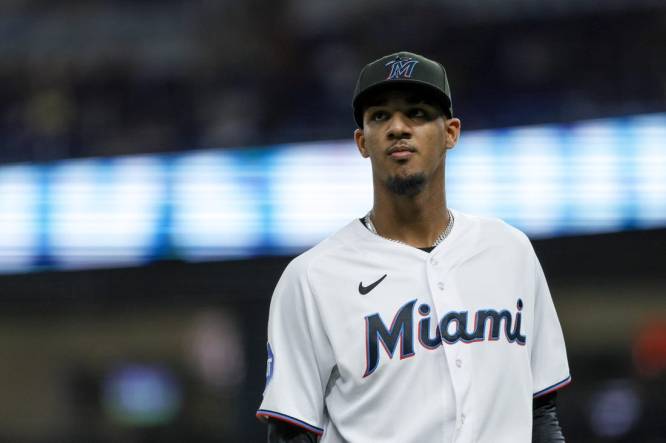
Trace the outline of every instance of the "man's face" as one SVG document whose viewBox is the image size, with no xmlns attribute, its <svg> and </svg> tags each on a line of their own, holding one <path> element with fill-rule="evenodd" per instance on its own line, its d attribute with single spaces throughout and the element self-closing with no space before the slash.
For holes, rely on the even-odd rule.
<svg viewBox="0 0 666 443">
<path fill-rule="evenodd" d="M 355 139 L 362 156 L 371 159 L 374 177 L 395 193 L 401 195 L 416 195 L 422 190 L 426 182 L 443 168 L 443 161 L 446 150 L 454 147 L 459 135 L 460 123 L 459 119 L 448 119 L 439 106 L 422 94 L 412 90 L 387 90 L 368 99 L 363 114 L 364 127 L 355 131 Z"/>
</svg>

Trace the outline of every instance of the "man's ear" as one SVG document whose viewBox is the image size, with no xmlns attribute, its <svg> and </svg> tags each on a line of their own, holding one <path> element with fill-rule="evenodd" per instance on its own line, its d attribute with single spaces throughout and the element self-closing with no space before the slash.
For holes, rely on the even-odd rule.
<svg viewBox="0 0 666 443">
<path fill-rule="evenodd" d="M 451 118 L 446 121 L 446 141 L 445 145 L 447 149 L 452 149 L 457 143 L 460 137 L 461 123 L 460 119 L 456 118 Z"/>
<path fill-rule="evenodd" d="M 361 129 L 356 129 L 354 132 L 354 139 L 356 143 L 358 149 L 363 158 L 369 158 L 369 154 L 366 148 L 365 144 L 365 140 L 363 132 Z"/>
</svg>

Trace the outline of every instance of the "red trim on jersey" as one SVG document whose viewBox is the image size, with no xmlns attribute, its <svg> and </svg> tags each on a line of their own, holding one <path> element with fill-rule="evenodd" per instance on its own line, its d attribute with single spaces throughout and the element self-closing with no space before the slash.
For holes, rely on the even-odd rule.
<svg viewBox="0 0 666 443">
<path fill-rule="evenodd" d="M 323 429 L 309 424 L 303 421 L 285 414 L 280 413 L 272 411 L 260 409 L 256 413 L 256 417 L 260 419 L 264 418 L 265 419 L 270 418 L 279 420 L 299 427 L 316 434 L 320 436 L 324 433 Z"/>
</svg>

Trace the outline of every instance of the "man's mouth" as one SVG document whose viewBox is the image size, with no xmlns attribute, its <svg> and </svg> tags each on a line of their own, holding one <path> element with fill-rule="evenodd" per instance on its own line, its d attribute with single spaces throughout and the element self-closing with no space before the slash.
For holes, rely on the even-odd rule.
<svg viewBox="0 0 666 443">
<path fill-rule="evenodd" d="M 417 150 L 412 146 L 407 143 L 403 142 L 398 142 L 392 146 L 388 149 L 387 154 L 391 157 L 395 159 L 404 159 L 408 158 L 413 155 Z"/>
</svg>

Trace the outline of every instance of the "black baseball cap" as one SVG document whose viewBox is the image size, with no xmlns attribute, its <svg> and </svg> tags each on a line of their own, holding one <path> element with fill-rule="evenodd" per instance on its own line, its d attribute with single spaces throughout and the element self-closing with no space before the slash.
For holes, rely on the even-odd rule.
<svg viewBox="0 0 666 443">
<path fill-rule="evenodd" d="M 445 69 L 440 63 L 414 53 L 402 51 L 394 54 L 387 55 L 366 65 L 360 73 L 355 89 L 352 104 L 355 121 L 359 127 L 363 128 L 363 106 L 364 100 L 369 94 L 388 87 L 394 87 L 402 85 L 410 85 L 424 90 L 435 98 L 450 119 L 453 115 L 450 89 Z"/>
</svg>

